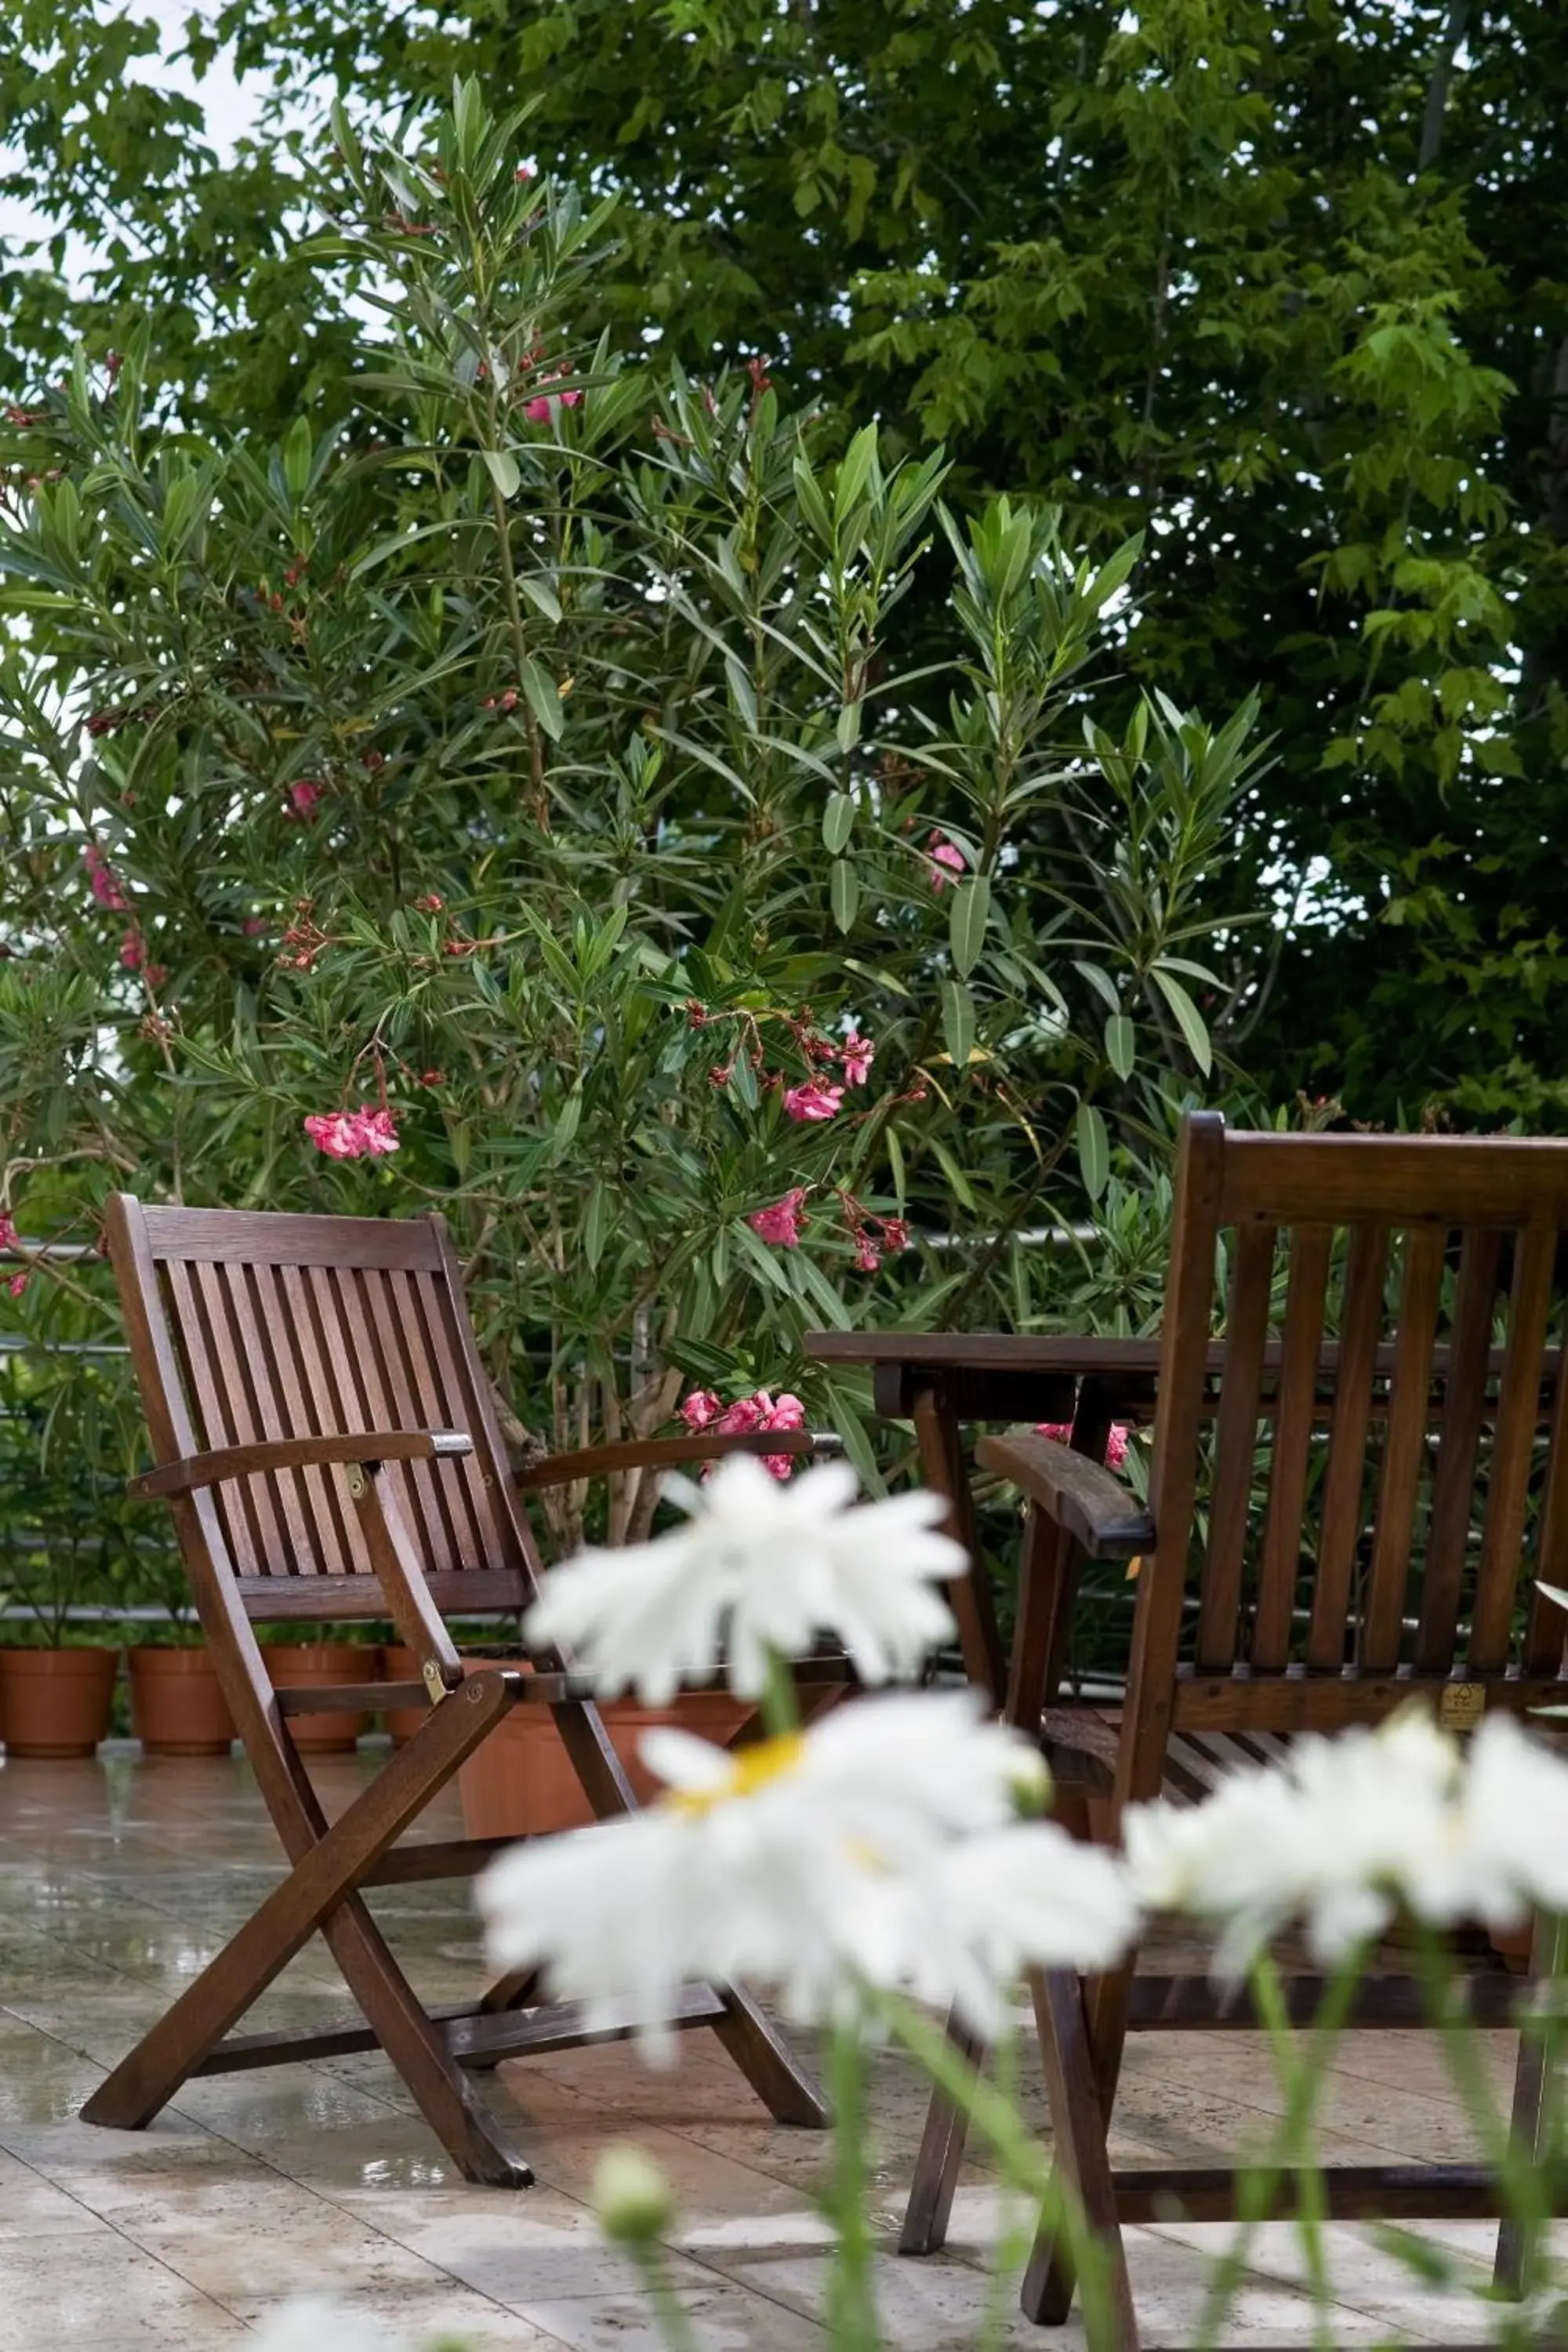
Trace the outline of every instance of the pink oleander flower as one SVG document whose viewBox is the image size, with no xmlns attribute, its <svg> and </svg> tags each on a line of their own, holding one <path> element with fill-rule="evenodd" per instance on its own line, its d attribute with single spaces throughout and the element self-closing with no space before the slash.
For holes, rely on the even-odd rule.
<svg viewBox="0 0 1568 2352">
<path fill-rule="evenodd" d="M 873 1041 L 862 1038 L 853 1027 L 844 1042 L 840 1055 L 846 1086 L 853 1087 L 864 1086 L 868 1081 L 876 1049 Z"/>
<path fill-rule="evenodd" d="M 933 893 L 938 895 L 965 870 L 966 862 L 963 854 L 952 841 L 933 832 L 930 839 L 929 853 L 931 858 L 930 881 Z"/>
<path fill-rule="evenodd" d="M 337 1159 L 353 1159 L 362 1156 L 356 1118 L 348 1112 L 307 1115 L 303 1120 L 304 1131 L 310 1141 L 326 1155 Z"/>
<path fill-rule="evenodd" d="M 259 937 L 265 933 L 268 927 L 267 919 L 258 916 L 244 918 L 240 926 L 242 936 L 248 938 Z"/>
<path fill-rule="evenodd" d="M 772 1401 L 765 1391 L 760 1391 L 736 1401 L 722 1410 L 713 1427 L 717 1435 L 744 1434 L 764 1425 L 772 1410 Z"/>
<path fill-rule="evenodd" d="M 7 1278 L 5 1286 L 11 1298 L 20 1298 L 27 1288 L 29 1278 L 27 1272 L 22 1271 L 12 1275 Z"/>
<path fill-rule="evenodd" d="M 0 1212 L 0 1253 L 16 1247 L 18 1243 L 17 1230 L 9 1213 Z"/>
<path fill-rule="evenodd" d="M 558 394 L 538 394 L 523 404 L 523 415 L 531 423 L 549 423 L 557 400 L 563 408 L 574 408 L 583 404 L 584 392 L 579 388 L 562 392 Z M 542 383 L 552 383 L 567 371 L 562 370 L 540 378 Z"/>
<path fill-rule="evenodd" d="M 748 1434 L 756 1432 L 805 1428 L 805 1410 L 801 1399 L 788 1391 L 774 1400 L 768 1391 L 761 1389 L 719 1411 L 716 1417 L 691 1425 L 712 1428 L 715 1435 Z M 774 1478 L 784 1481 L 794 1474 L 797 1457 L 789 1454 L 760 1454 L 758 1458 Z M 720 1400 L 710 1391 L 698 1391 L 681 1409 L 680 1418 L 689 1420 L 689 1408 L 697 1403 L 718 1408 Z"/>
<path fill-rule="evenodd" d="M 1106 1465 L 1115 1470 L 1122 1467 L 1127 1458 L 1130 1431 L 1127 1425 L 1112 1423 L 1108 1438 L 1105 1456 Z M 1070 1443 L 1073 1424 L 1043 1423 L 1036 1425 L 1037 1432 L 1057 1442 L 1065 1444 Z"/>
<path fill-rule="evenodd" d="M 787 1248 L 797 1247 L 801 1235 L 800 1211 L 806 1196 L 805 1188 L 793 1188 L 779 1202 L 749 1214 L 746 1223 L 765 1242 Z"/>
<path fill-rule="evenodd" d="M 379 1156 L 397 1150 L 401 1147 L 392 1115 L 387 1109 L 361 1109 L 357 1111 L 307 1115 L 302 1122 L 307 1137 L 327 1156 L 341 1160 Z"/>
<path fill-rule="evenodd" d="M 708 1427 L 718 1416 L 721 1410 L 721 1401 L 714 1391 L 697 1389 L 688 1396 L 679 1408 L 679 1418 L 692 1431 L 699 1432 Z"/>
<path fill-rule="evenodd" d="M 857 1237 L 855 1262 L 857 1268 L 867 1273 L 876 1273 L 881 1263 L 880 1253 L 866 1233 L 862 1232 Z"/>
<path fill-rule="evenodd" d="M 289 805 L 284 814 L 290 821 L 309 822 L 313 820 L 320 803 L 325 795 L 327 787 L 321 782 L 304 780 L 292 784 L 288 794 Z"/>
<path fill-rule="evenodd" d="M 97 903 L 108 911 L 123 912 L 128 910 L 128 900 L 104 853 L 96 842 L 90 842 L 82 848 L 82 861 L 87 872 L 92 895 Z"/>
<path fill-rule="evenodd" d="M 802 1401 L 791 1392 L 785 1392 L 777 1399 L 761 1423 L 764 1429 L 803 1429 L 806 1424 L 805 1410 Z M 759 1457 L 764 1466 L 776 1480 L 785 1480 L 793 1476 L 800 1457 L 786 1454 L 764 1454 Z M 759 1397 L 765 1400 L 767 1391 L 758 1391 Z"/>
<path fill-rule="evenodd" d="M 821 1122 L 832 1118 L 841 1108 L 844 1087 L 815 1077 L 786 1090 L 782 1097 L 786 1116 L 797 1122 Z"/>
<path fill-rule="evenodd" d="M 119 951 L 119 960 L 122 967 L 132 971 L 141 970 L 147 961 L 146 942 L 139 930 L 132 925 L 125 931 Z"/>
<path fill-rule="evenodd" d="M 379 1156 L 395 1151 L 400 1149 L 400 1142 L 392 1113 L 384 1108 L 372 1112 L 363 1112 L 357 1115 L 363 1152 L 371 1156 Z"/>
<path fill-rule="evenodd" d="M 886 1250 L 896 1253 L 906 1250 L 912 1245 L 910 1229 L 906 1220 L 895 1217 L 882 1220 L 882 1245 Z"/>
</svg>

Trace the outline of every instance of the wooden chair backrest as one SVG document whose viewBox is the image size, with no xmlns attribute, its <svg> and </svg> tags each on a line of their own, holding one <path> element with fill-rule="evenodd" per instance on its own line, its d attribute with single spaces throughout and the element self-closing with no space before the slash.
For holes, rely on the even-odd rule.
<svg viewBox="0 0 1568 2352">
<path fill-rule="evenodd" d="M 397 1221 L 144 1206 L 123 1193 L 109 1205 L 109 1242 L 156 1464 L 225 1446 L 281 1437 L 407 1429 L 460 1430 L 472 1439 L 471 1455 L 393 1465 L 396 1499 L 438 1605 L 448 1613 L 516 1609 L 531 1597 L 538 1562 L 510 1496 L 508 1466 L 466 1307 L 458 1265 L 442 1218 Z M 197 1495 L 174 1513 L 196 1588 L 210 1574 L 232 1580 L 250 1619 L 331 1621 L 387 1615 L 340 1467 L 260 1475 Z"/>
<path fill-rule="evenodd" d="M 1291 1732 L 1377 1718 L 1431 1679 L 1447 1719 L 1462 1723 L 1491 1703 L 1526 1707 L 1559 1683 L 1566 1619 L 1528 1583 L 1568 1581 L 1568 1455 L 1557 1265 L 1568 1213 L 1568 1142 L 1501 1139 L 1230 1133 L 1216 1114 L 1193 1114 L 1183 1125 L 1151 1472 L 1157 1547 L 1140 1584 L 1119 1783 L 1121 1797 L 1156 1793 L 1165 1740 L 1173 1729 Z M 1221 1266 L 1226 1272 L 1223 1369 L 1207 1366 Z M 1284 1308 L 1271 1334 L 1281 1273 Z"/>
</svg>

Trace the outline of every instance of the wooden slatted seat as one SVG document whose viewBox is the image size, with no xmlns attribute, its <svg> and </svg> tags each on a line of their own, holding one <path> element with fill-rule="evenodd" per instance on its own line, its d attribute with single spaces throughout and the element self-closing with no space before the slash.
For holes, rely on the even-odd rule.
<svg viewBox="0 0 1568 2352">
<path fill-rule="evenodd" d="M 531 1671 L 465 1670 L 445 1620 L 522 1612 L 536 1593 L 539 1564 L 474 1340 L 454 1250 L 440 1217 L 401 1222 L 145 1207 L 124 1194 L 110 1203 L 109 1239 L 155 1463 L 134 1491 L 168 1499 L 216 1671 L 290 1867 L 286 1878 L 86 2104 L 87 2121 L 126 2129 L 145 2126 L 189 2077 L 379 2046 L 394 2063 L 435 2131 L 468 2179 L 511 2188 L 532 2178 L 469 2079 L 509 2056 L 573 2046 L 586 2035 L 572 2004 L 543 2005 L 532 1977 L 507 1976 L 466 2007 L 426 2012 L 362 1898 L 364 1887 L 472 1873 L 498 1841 L 398 1842 L 466 1759 L 517 1705 L 548 1706 L 594 1813 L 609 1818 L 636 1802 L 595 1706 L 559 1655 L 521 1653 Z M 422 1681 L 275 1693 L 253 1625 L 388 1619 L 422 1663 Z M 289 1728 L 304 1712 L 420 1704 L 428 1718 L 330 1827 Z M 710 2026 L 779 2121 L 819 2126 L 824 2104 L 779 2035 L 740 1988 L 691 1986 L 676 2023 Z M 311 2032 L 236 2034 L 230 2030 L 314 1932 L 325 1938 L 362 2015 Z M 529 1486 L 707 1459 L 729 1451 L 809 1452 L 807 1432 L 681 1439 L 583 1450 L 530 1471 Z M 844 1685 L 840 1660 L 804 1661 L 796 1675 L 808 1717 Z"/>
<path fill-rule="evenodd" d="M 1146 1507 L 1102 1465 L 1107 1420 L 1081 1412 L 1069 1448 L 1030 1431 L 981 1440 L 977 1457 L 1028 1499 L 1008 1715 L 1039 1731 L 1064 1780 L 1067 1811 L 1114 1838 L 1124 1807 L 1162 1795 L 1195 1800 L 1227 1761 L 1279 1756 L 1290 1736 L 1377 1722 L 1414 1700 L 1461 1730 L 1494 1708 L 1520 1715 L 1568 1699 L 1562 1615 L 1531 1584 L 1568 1582 L 1568 1383 L 1562 1381 L 1562 1245 L 1568 1224 L 1568 1144 L 1525 1140 L 1229 1134 L 1219 1118 L 1200 1113 L 1184 1122 Z M 1133 1958 L 1089 1981 L 1053 1974 L 1034 1988 L 1058 2160 L 1114 2252 L 1117 2324 L 1125 2347 L 1138 2341 L 1120 2226 L 1173 2213 L 1219 2220 L 1234 2210 L 1237 2174 L 1229 2168 L 1115 2171 L 1106 2144 L 1127 2032 L 1255 2024 L 1248 2002 L 1194 1977 L 1152 1976 Z M 1126 1696 L 1119 1707 L 1064 1705 L 1058 1696 L 1078 1570 L 1083 1558 L 1140 1559 Z M 1457 2217 L 1500 2213 L 1498 2182 L 1478 2166 L 1329 2168 L 1327 2210 L 1335 2216 Z M 903 2231 L 906 2252 L 942 2243 L 963 2149 L 963 2124 L 940 2096 L 933 2100 Z M 1369 1977 L 1351 2022 L 1387 2029 L 1423 2022 L 1421 1990 L 1398 1968 Z M 1039 2243 L 1025 2282 L 1023 2308 L 1038 2321 L 1066 2318 L 1073 2284 L 1058 2248 Z M 1471 1997 L 1481 2021 L 1507 2023 L 1521 1993 L 1495 1958 L 1476 1958 Z M 1542 2089 L 1528 2037 L 1516 2071 L 1514 2132 L 1537 2147 Z M 1310 2020 L 1323 1986 L 1300 1974 L 1286 1986 L 1290 2016 Z M 1516 2284 L 1520 2248 L 1506 2224 L 1497 2251 L 1500 2284 Z M 1223 1343 L 1213 1336 L 1224 1270 Z"/>
</svg>

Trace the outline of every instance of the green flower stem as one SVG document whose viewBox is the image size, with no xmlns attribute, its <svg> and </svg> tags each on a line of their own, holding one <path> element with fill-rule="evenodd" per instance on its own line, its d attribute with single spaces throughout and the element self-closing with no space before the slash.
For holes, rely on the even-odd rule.
<svg viewBox="0 0 1568 2352">
<path fill-rule="evenodd" d="M 1310 2143 L 1310 2129 L 1317 2097 L 1364 1969 L 1367 1948 L 1359 1946 L 1339 1966 L 1324 1992 L 1303 2053 L 1299 2062 L 1290 2049 L 1283 2112 L 1262 2158 L 1243 2169 L 1237 2189 L 1237 2231 L 1211 2272 L 1196 2339 L 1200 2352 L 1215 2345 L 1247 2265 L 1258 2226 L 1269 2216 L 1285 2172 L 1300 2167 L 1301 2147 Z M 1269 2016 L 1283 2017 L 1271 1960 L 1256 1963 L 1252 1976 L 1255 1997 L 1267 2027 Z M 1272 1993 L 1266 1988 L 1259 1972 L 1265 1969 L 1272 1982 Z"/>
<path fill-rule="evenodd" d="M 1000 2182 L 1002 2210 L 995 2256 L 987 2276 L 987 2290 L 976 2352 L 1001 2352 L 1009 2315 L 1009 2283 L 1023 2269 L 1029 2257 L 1036 2230 L 1036 2209 L 1004 2166 Z M 996 2043 L 994 2062 L 995 2092 L 1016 2113 L 1018 2109 L 1017 2036 L 1010 2020 Z"/>
<path fill-rule="evenodd" d="M 866 2158 L 864 2053 L 858 2022 L 839 2016 L 829 2028 L 826 2056 L 829 2097 L 834 2119 L 834 2170 L 826 2206 L 836 2232 L 835 2257 L 828 2282 L 827 2321 L 834 2352 L 876 2352 L 879 2343 L 873 2271 L 874 2244 L 868 2209 L 868 2171 Z"/>
<path fill-rule="evenodd" d="M 639 2272 L 647 2298 L 664 2342 L 671 2352 L 700 2352 L 698 2339 L 686 2309 L 670 2283 L 663 2247 L 656 2242 L 638 2244 L 631 2250 Z"/>
<path fill-rule="evenodd" d="M 764 1683 L 760 1703 L 762 1717 L 767 1734 L 772 1738 L 785 1737 L 800 1728 L 795 1685 L 787 1662 L 780 1654 L 770 1651 L 767 1657 Z"/>
<path fill-rule="evenodd" d="M 1112 2352 L 1117 2338 L 1110 2290 L 1110 2262 L 1106 2248 L 1089 2227 L 1078 2197 L 1029 2133 L 1016 2104 L 956 2053 L 943 2031 L 907 2000 L 870 1990 L 867 2000 L 930 2077 L 992 2147 L 1001 2167 L 1005 2185 L 1025 2193 L 1031 2203 L 1035 2232 L 1045 2229 L 1063 2240 L 1077 2281 L 1089 2352 Z"/>
<path fill-rule="evenodd" d="M 1551 1996 L 1541 2018 L 1524 2022 L 1521 2032 L 1540 2033 L 1546 2085 L 1545 2161 L 1531 2148 L 1517 2144 L 1495 2098 L 1481 2056 L 1478 2035 L 1459 1997 L 1459 1979 L 1444 1937 L 1423 1922 L 1415 1922 L 1418 1963 L 1430 2018 L 1439 2031 L 1448 2068 L 1482 2147 L 1485 2160 L 1497 2178 L 1504 2217 L 1517 2226 L 1522 2243 L 1522 2302 L 1500 2321 L 1499 2345 L 1524 2347 L 1532 2334 L 1526 2316 L 1531 2294 L 1541 2283 L 1552 2202 L 1550 2157 L 1555 2132 L 1553 2079 L 1562 2036 L 1556 1995 L 1563 1959 L 1563 1922 L 1553 1926 Z"/>
<path fill-rule="evenodd" d="M 1299 2057 L 1277 1969 L 1270 1955 L 1263 1954 L 1256 1964 L 1252 1974 L 1255 2000 L 1269 2041 L 1277 2074 L 1296 2125 L 1292 2143 L 1284 2152 L 1297 2182 L 1298 2204 L 1297 2219 L 1314 2307 L 1314 2341 L 1320 2352 L 1332 2352 L 1333 2338 L 1329 2320 L 1333 2302 L 1323 2233 L 1329 2217 L 1326 2189 L 1317 2151 L 1314 2128 L 1316 2104 L 1330 2053 L 1325 2052 L 1321 2064 L 1314 2068 L 1310 2049 L 1305 2060 Z M 1300 2081 L 1300 2099 L 1291 2098 Z"/>
</svg>

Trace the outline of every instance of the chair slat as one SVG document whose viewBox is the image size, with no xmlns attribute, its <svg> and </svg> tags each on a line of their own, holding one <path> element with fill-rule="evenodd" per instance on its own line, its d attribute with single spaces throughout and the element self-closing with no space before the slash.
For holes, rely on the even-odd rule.
<svg viewBox="0 0 1568 2352">
<path fill-rule="evenodd" d="M 226 1302 L 246 1389 L 250 1398 L 256 1435 L 269 1440 L 291 1433 L 277 1378 L 277 1368 L 268 1324 L 275 1304 L 258 1295 L 255 1268 L 243 1263 L 219 1263 L 213 1270 L 218 1294 Z M 310 1515 L 299 1482 L 292 1473 L 268 1473 L 267 1483 L 288 1548 L 290 1572 L 315 1574 L 318 1563 L 311 1536 Z"/>
<path fill-rule="evenodd" d="M 213 1404 L 226 1410 L 237 1443 L 251 1442 L 265 1436 L 242 1367 L 242 1351 L 229 1318 L 229 1302 L 217 1262 L 196 1262 L 193 1266 L 193 1286 L 206 1342 L 209 1368 L 222 1392 L 215 1389 Z M 287 1530 L 279 1514 L 272 1482 L 263 1475 L 239 1482 L 257 1536 L 258 1564 L 266 1573 L 289 1573 L 293 1565 Z"/>
<path fill-rule="evenodd" d="M 232 1393 L 216 1353 L 205 1299 L 195 1268 L 172 1262 L 165 1273 L 175 1310 L 178 1342 L 189 1378 L 191 1410 L 205 1448 L 243 1442 L 247 1434 L 242 1398 Z M 223 1487 L 213 1498 L 237 1573 L 263 1574 L 269 1564 L 268 1549 L 276 1540 L 269 1518 L 264 1521 L 254 1481 L 246 1480 Z"/>
<path fill-rule="evenodd" d="M 1499 1669 L 1506 1662 L 1520 1581 L 1531 1468 L 1551 1300 L 1557 1237 L 1554 1230 L 1535 1226 L 1518 1235 L 1510 1297 L 1506 1356 L 1500 1384 L 1497 1423 L 1492 1444 L 1486 1523 L 1468 1651 L 1468 1665 L 1480 1674 Z"/>
<path fill-rule="evenodd" d="M 258 1318 L 268 1353 L 285 1433 L 318 1433 L 317 1402 L 310 1381 L 309 1358 L 313 1351 L 313 1338 L 295 1268 L 259 1263 L 248 1269 Z M 319 1573 L 341 1572 L 348 1565 L 340 1477 L 331 1471 L 317 1467 L 300 1473 L 296 1482 L 301 1507 L 310 1528 L 312 1565 Z"/>
<path fill-rule="evenodd" d="M 1411 1232 L 1407 1240 L 1371 1567 L 1357 1661 L 1362 1672 L 1388 1673 L 1398 1662 L 1416 1505 L 1426 1455 L 1433 1360 L 1447 1242 L 1446 1230 L 1432 1224 Z"/>
<path fill-rule="evenodd" d="M 412 1287 L 423 1308 L 425 1331 L 447 1403 L 446 1424 L 477 1433 L 489 1419 L 475 1391 L 454 1322 L 453 1299 L 443 1274 L 417 1273 L 412 1278 Z M 472 1454 L 447 1465 L 448 1475 L 464 1496 L 481 1559 L 513 1561 L 518 1547 L 504 1512 L 499 1509 L 493 1486 L 487 1486 L 486 1463 L 478 1446 Z"/>
<path fill-rule="evenodd" d="M 1471 1228 L 1464 1237 L 1434 1490 L 1431 1524 L 1423 1576 L 1421 1609 L 1415 1656 L 1417 1666 L 1427 1671 L 1454 1657 L 1475 1494 L 1476 1457 L 1485 1402 L 1501 1236 L 1496 1230 Z"/>
<path fill-rule="evenodd" d="M 1535 1567 L 1537 1583 L 1568 1591 L 1568 1382 L 1560 1349 L 1554 1361 L 1555 1384 L 1550 1428 L 1545 1490 L 1542 1504 Z M 1525 1639 L 1523 1672 L 1531 1675 L 1559 1671 L 1565 1663 L 1568 1615 L 1561 1605 L 1545 1598 L 1539 1589 L 1532 1589 Z"/>
<path fill-rule="evenodd" d="M 374 1319 L 375 1287 L 356 1266 L 332 1268 L 331 1279 L 347 1343 L 349 1360 L 369 1425 L 411 1425 L 415 1412 L 413 1399 L 400 1390 L 384 1358 Z M 417 1543 L 432 1567 L 447 1567 L 447 1538 L 424 1482 L 406 1476 L 395 1482 L 398 1505 L 407 1519 Z"/>
<path fill-rule="evenodd" d="M 1279 1671 L 1288 1661 L 1301 1552 L 1304 1507 L 1332 1232 L 1323 1225 L 1301 1225 L 1292 1233 L 1273 1456 L 1257 1604 L 1249 1659 L 1253 1671 Z"/>
<path fill-rule="evenodd" d="M 1236 1660 L 1243 1567 L 1257 1454 L 1261 1375 L 1271 1296 L 1277 1228 L 1262 1225 L 1241 1228 L 1236 1234 L 1226 1326 L 1226 1353 L 1216 1430 L 1208 1549 L 1201 1598 L 1195 1656 L 1201 1668 L 1213 1672 L 1230 1666 Z"/>
<path fill-rule="evenodd" d="M 402 1382 L 414 1403 L 414 1421 L 429 1428 L 461 1428 L 463 1422 L 454 1408 L 459 1400 L 443 1395 L 426 1340 L 426 1328 L 412 1276 L 395 1270 L 378 1277 L 384 1339 L 397 1359 Z M 443 1463 L 427 1463 L 429 1494 L 442 1525 L 442 1544 L 453 1569 L 478 1569 L 482 1557 L 477 1532 L 468 1513 L 468 1497 Z"/>
<path fill-rule="evenodd" d="M 430 1347 L 417 1277 L 398 1270 L 384 1276 L 399 1353 L 418 1403 L 419 1422 L 433 1427 L 466 1427 L 468 1419 L 459 1396 L 447 1392 Z M 447 1532 L 452 1567 L 478 1567 L 486 1555 L 482 1534 L 470 1513 L 467 1487 L 447 1465 L 433 1465 L 432 1484 Z"/>
<path fill-rule="evenodd" d="M 1321 1517 L 1318 1559 L 1307 1654 L 1310 1667 L 1328 1669 L 1344 1665 L 1356 1546 L 1363 1531 L 1373 1390 L 1377 1350 L 1382 1332 L 1388 1235 L 1381 1227 L 1364 1226 L 1353 1230 L 1348 1245 L 1337 1375 Z"/>
<path fill-rule="evenodd" d="M 276 1269 L 293 1363 L 301 1428 L 313 1434 L 345 1433 L 352 1425 L 333 1377 L 330 1351 L 318 1318 L 316 1298 L 309 1279 L 321 1270 L 284 1265 Z M 330 1537 L 323 1531 L 329 1568 L 348 1574 L 369 1573 L 369 1561 L 357 1516 L 339 1479 L 323 1473 L 321 1486 Z"/>
</svg>

